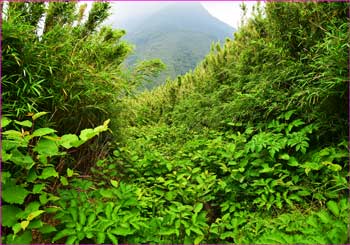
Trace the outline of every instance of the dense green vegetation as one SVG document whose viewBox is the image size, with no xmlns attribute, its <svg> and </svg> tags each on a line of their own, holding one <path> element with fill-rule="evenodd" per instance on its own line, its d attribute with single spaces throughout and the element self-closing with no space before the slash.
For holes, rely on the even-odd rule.
<svg viewBox="0 0 350 245">
<path fill-rule="evenodd" d="M 233 40 L 227 40 L 223 46 L 214 44 L 211 51 L 195 70 L 149 92 L 132 94 L 139 84 L 154 77 L 164 67 L 159 60 L 147 61 L 132 70 L 125 70 L 121 65 L 131 50 L 129 44 L 119 41 L 124 32 L 98 26 L 108 14 L 108 3 L 95 3 L 85 22 L 82 17 L 85 5 L 79 7 L 74 3 L 53 3 L 47 4 L 9 3 L 3 18 L 3 70 L 2 165 L 2 243 L 138 243 L 271 243 L 275 244 L 302 243 L 310 244 L 349 243 L 348 226 L 349 222 L 348 121 L 348 80 L 347 60 L 349 47 L 348 16 L 348 3 L 276 3 L 255 10 L 253 17 L 244 21 Z M 45 15 L 43 34 L 38 34 L 38 22 Z"/>
</svg>

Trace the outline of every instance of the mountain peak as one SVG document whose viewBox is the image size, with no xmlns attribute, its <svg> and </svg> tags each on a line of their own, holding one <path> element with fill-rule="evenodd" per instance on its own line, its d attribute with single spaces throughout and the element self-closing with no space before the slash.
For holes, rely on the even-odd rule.
<svg viewBox="0 0 350 245">
<path fill-rule="evenodd" d="M 169 31 L 174 30 L 199 31 L 209 34 L 213 34 L 218 32 L 225 33 L 233 33 L 233 28 L 217 19 L 210 14 L 200 3 L 196 2 L 177 2 L 165 6 L 144 20 L 143 20 L 141 24 L 142 28 L 136 28 L 135 32 L 145 31 L 144 27 L 150 31 L 161 30 L 165 30 Z"/>
<path fill-rule="evenodd" d="M 192 69 L 202 60 L 209 51 L 212 42 L 223 41 L 228 37 L 231 37 L 235 29 L 213 17 L 199 2 L 182 2 L 178 3 L 167 4 L 146 18 L 141 21 L 131 30 L 127 30 L 126 40 L 136 45 L 135 54 L 128 59 L 128 65 L 134 64 L 139 60 L 159 58 L 167 65 L 167 69 L 160 77 L 157 81 L 147 88 L 155 87 L 159 82 L 163 81 L 168 77 L 174 78 L 178 75 L 183 74 Z"/>
</svg>

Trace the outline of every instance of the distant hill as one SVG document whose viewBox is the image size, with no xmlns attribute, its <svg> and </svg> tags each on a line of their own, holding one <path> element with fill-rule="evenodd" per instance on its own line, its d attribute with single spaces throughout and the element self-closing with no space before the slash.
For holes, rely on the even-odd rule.
<svg viewBox="0 0 350 245">
<path fill-rule="evenodd" d="M 222 22 L 209 14 L 205 8 L 199 3 L 186 3 L 177 3 L 166 5 L 161 9 L 138 19 L 134 18 L 130 25 L 125 25 L 127 33 L 125 39 L 136 45 L 135 53 L 127 60 L 127 64 L 131 65 L 140 60 L 155 58 L 160 58 L 167 66 L 167 70 L 163 72 L 157 80 L 150 84 L 146 84 L 145 87 L 150 89 L 164 82 L 167 77 L 174 78 L 178 75 L 186 73 L 189 70 L 194 68 L 205 56 L 209 52 L 211 43 L 218 41 L 224 41 L 226 37 L 233 37 L 234 28 Z"/>
</svg>

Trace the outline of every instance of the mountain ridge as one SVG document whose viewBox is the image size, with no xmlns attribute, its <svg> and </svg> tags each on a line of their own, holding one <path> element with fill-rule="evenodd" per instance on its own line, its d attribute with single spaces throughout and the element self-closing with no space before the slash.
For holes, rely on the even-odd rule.
<svg viewBox="0 0 350 245">
<path fill-rule="evenodd" d="M 219 41 L 222 42 L 227 38 L 231 38 L 235 29 L 214 17 L 199 3 L 174 3 L 165 6 L 151 15 L 144 19 L 137 25 L 133 23 L 136 27 L 126 31 L 125 39 L 136 46 L 134 54 L 130 56 L 126 63 L 132 65 L 139 61 L 148 59 L 159 58 L 167 65 L 167 69 L 156 79 L 151 84 L 147 84 L 143 87 L 150 89 L 159 85 L 168 78 L 172 79 L 179 75 L 181 75 L 194 68 L 205 56 L 210 50 L 211 43 Z"/>
</svg>

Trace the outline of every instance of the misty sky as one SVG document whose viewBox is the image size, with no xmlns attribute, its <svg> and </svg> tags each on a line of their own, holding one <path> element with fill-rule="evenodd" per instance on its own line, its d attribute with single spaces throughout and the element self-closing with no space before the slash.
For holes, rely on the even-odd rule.
<svg viewBox="0 0 350 245">
<path fill-rule="evenodd" d="M 160 9 L 167 5 L 176 2 L 158 2 L 154 1 L 134 2 L 116 2 L 112 2 L 112 18 L 117 22 L 124 22 L 133 17 L 137 15 L 142 15 L 148 12 L 155 12 Z M 237 1 L 207 1 L 203 2 L 200 2 L 207 10 L 211 15 L 233 27 L 237 28 L 239 24 L 242 15 L 242 11 L 239 5 L 243 2 Z M 250 10 L 253 5 L 257 2 L 249 1 L 244 1 Z M 182 1 L 184 5 L 187 3 Z"/>
<path fill-rule="evenodd" d="M 231 26 L 237 28 L 240 22 L 241 17 L 242 15 L 242 11 L 240 7 L 241 1 L 214 1 L 207 1 L 205 2 L 201 2 L 202 5 L 206 8 L 209 13 L 215 17 Z M 248 10 L 248 16 L 250 13 L 251 7 L 257 2 L 249 2 L 245 1 L 246 6 L 247 4 Z"/>
</svg>

